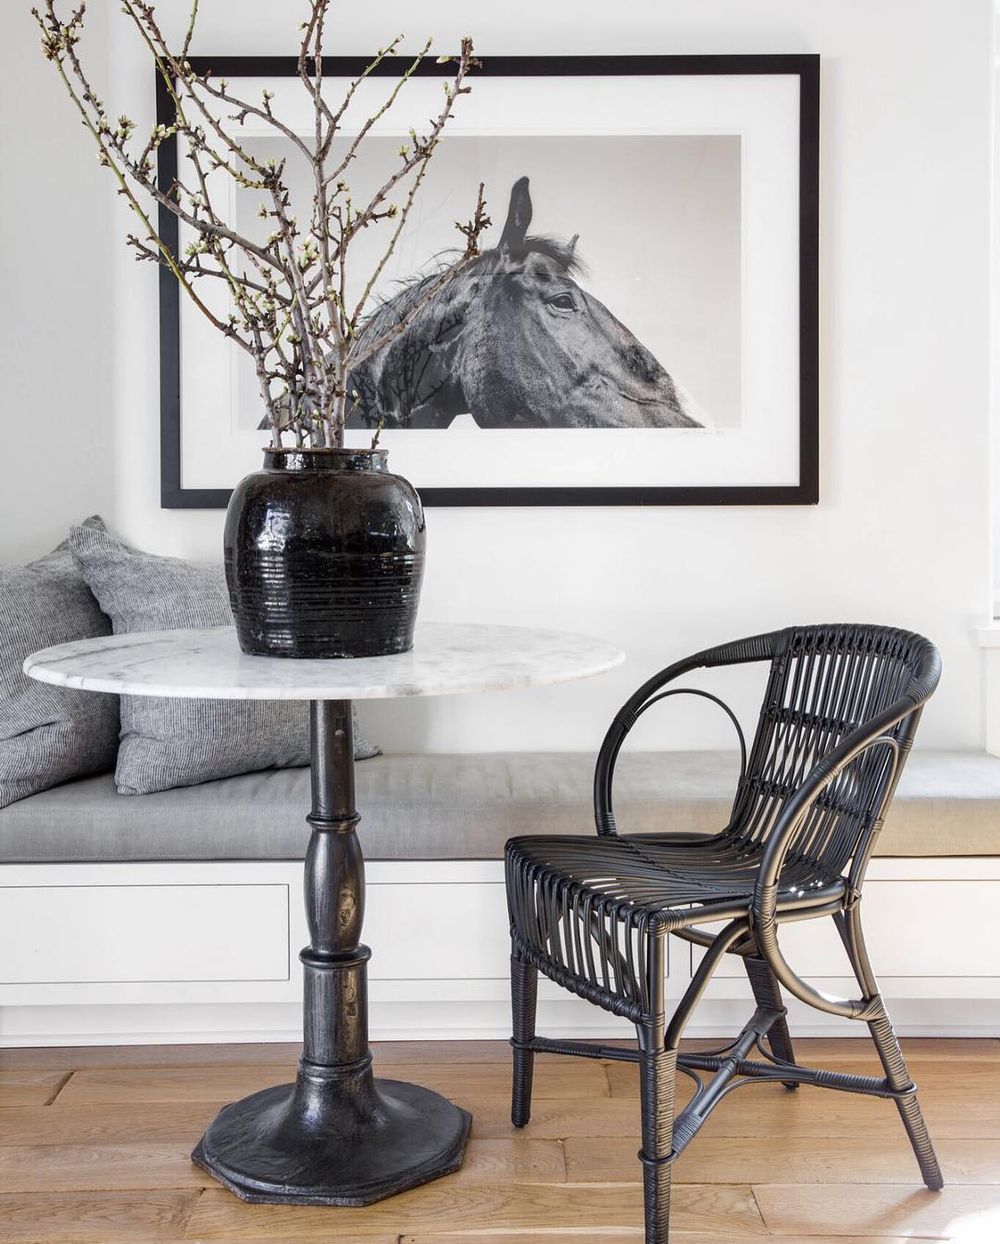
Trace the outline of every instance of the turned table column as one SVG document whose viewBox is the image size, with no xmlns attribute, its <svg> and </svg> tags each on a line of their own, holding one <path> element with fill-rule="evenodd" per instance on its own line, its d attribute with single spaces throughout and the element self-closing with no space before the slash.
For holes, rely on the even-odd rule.
<svg viewBox="0 0 1000 1244">
<path fill-rule="evenodd" d="M 360 944 L 365 898 L 364 860 L 356 829 L 360 818 L 355 806 L 352 705 L 345 701 L 314 701 L 310 704 L 312 809 L 307 819 L 312 831 L 305 858 L 304 897 L 310 944 L 299 955 L 304 967 L 304 1002 L 303 1069 L 312 1066 L 364 1069 L 371 1066 L 367 1027 L 367 967 L 371 950 Z"/>
<path fill-rule="evenodd" d="M 245 1200 L 340 1205 L 363 1205 L 453 1171 L 461 1164 L 472 1116 L 437 1094 L 418 1085 L 374 1079 L 368 1039 L 367 966 L 371 951 L 360 943 L 364 912 L 364 861 L 356 830 L 360 818 L 355 807 L 352 713 L 350 700 L 311 702 L 311 835 L 305 858 L 304 895 L 310 943 L 300 954 L 304 975 L 303 1051 L 295 1084 L 268 1089 L 222 1110 L 192 1154 L 192 1159 Z"/>
</svg>

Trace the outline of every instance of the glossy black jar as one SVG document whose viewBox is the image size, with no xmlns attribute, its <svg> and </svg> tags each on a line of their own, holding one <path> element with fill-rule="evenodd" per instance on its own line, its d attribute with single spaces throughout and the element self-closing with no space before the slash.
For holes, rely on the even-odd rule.
<svg viewBox="0 0 1000 1244">
<path fill-rule="evenodd" d="M 266 449 L 263 470 L 244 478 L 234 491 L 228 507 L 224 538 L 226 575 L 238 639 L 243 652 L 297 658 L 361 657 L 399 653 L 411 649 L 424 564 L 425 522 L 419 497 L 408 481 L 387 471 L 385 450 L 309 449 Z"/>
</svg>

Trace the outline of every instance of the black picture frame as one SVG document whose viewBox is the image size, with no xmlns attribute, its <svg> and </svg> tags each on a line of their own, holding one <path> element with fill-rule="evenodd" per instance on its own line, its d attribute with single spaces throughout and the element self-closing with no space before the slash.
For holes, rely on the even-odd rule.
<svg viewBox="0 0 1000 1244">
<path fill-rule="evenodd" d="M 818 401 L 818 254 L 820 59 L 818 54 L 757 54 L 753 55 L 523 56 L 486 56 L 477 75 L 496 77 L 663 75 L 794 75 L 799 81 L 799 477 L 796 485 L 499 487 L 437 487 L 420 489 L 421 500 L 427 506 L 600 506 L 609 505 L 734 506 L 811 505 L 819 502 Z M 161 509 L 225 509 L 232 491 L 224 488 L 185 488 L 181 476 L 181 413 L 180 287 L 167 268 L 159 269 Z M 211 70 L 219 78 L 294 76 L 298 71 L 296 57 L 199 56 L 189 58 L 195 71 Z M 158 184 L 164 192 L 172 186 L 178 169 L 177 139 L 172 136 L 158 147 Z M 325 57 L 324 74 L 355 78 L 368 65 L 364 57 Z M 174 107 L 164 81 L 156 75 L 156 111 L 158 124 L 170 125 Z M 159 209 L 159 233 L 174 251 L 178 245 L 178 220 L 162 205 Z M 417 69 L 419 76 L 447 76 L 453 69 L 428 58 Z M 399 69 L 386 59 L 374 71 L 380 76 L 395 76 Z"/>
</svg>

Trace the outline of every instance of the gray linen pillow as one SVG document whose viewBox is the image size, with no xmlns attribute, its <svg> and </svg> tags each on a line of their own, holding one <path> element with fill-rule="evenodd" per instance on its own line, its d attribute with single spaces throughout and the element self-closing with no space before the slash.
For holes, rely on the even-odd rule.
<svg viewBox="0 0 1000 1244">
<path fill-rule="evenodd" d="M 25 566 L 0 568 L 0 808 L 65 781 L 110 769 L 114 766 L 118 731 L 118 699 L 114 696 L 81 692 L 40 683 L 25 676 L 21 666 L 30 653 L 55 644 L 110 634 L 111 627 L 73 561 L 66 541 L 54 551 Z M 100 530 L 104 525 L 95 516 L 79 530 Z"/>
<path fill-rule="evenodd" d="M 308 764 L 309 756 L 308 705 L 303 702 L 181 699 L 124 695 L 121 699 L 121 735 L 115 782 L 121 794 L 144 794 L 259 770 Z M 74 559 L 117 634 L 152 630 L 229 625 L 232 619 L 222 567 L 140 552 L 105 531 L 81 527 L 70 530 L 70 545 Z M 381 750 L 356 734 L 355 752 L 358 759 L 377 754 Z"/>
</svg>

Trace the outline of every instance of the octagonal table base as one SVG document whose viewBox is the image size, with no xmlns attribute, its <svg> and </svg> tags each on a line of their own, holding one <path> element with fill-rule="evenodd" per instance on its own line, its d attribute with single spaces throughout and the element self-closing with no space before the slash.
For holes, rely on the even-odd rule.
<svg viewBox="0 0 1000 1244">
<path fill-rule="evenodd" d="M 367 963 L 371 952 L 359 942 L 364 910 L 364 861 L 355 831 L 359 818 L 354 806 L 352 710 L 348 701 L 317 701 L 311 705 L 313 809 L 308 818 L 312 833 L 305 863 L 305 899 L 311 944 L 300 953 L 304 974 L 304 1050 L 296 1083 L 269 1088 L 222 1109 L 193 1152 L 191 1159 L 245 1201 L 362 1206 L 454 1171 L 461 1165 L 472 1116 L 431 1090 L 404 1082 L 374 1079 L 367 1030 Z"/>
<path fill-rule="evenodd" d="M 257 1202 L 355 1206 L 364 1205 L 450 1173 L 460 1167 L 472 1117 L 429 1089 L 403 1082 L 373 1079 L 369 1068 L 362 1083 L 310 1083 L 301 1076 L 295 1085 L 283 1085 L 265 1090 L 223 1109 L 192 1154 L 193 1160 L 243 1200 Z"/>
</svg>

